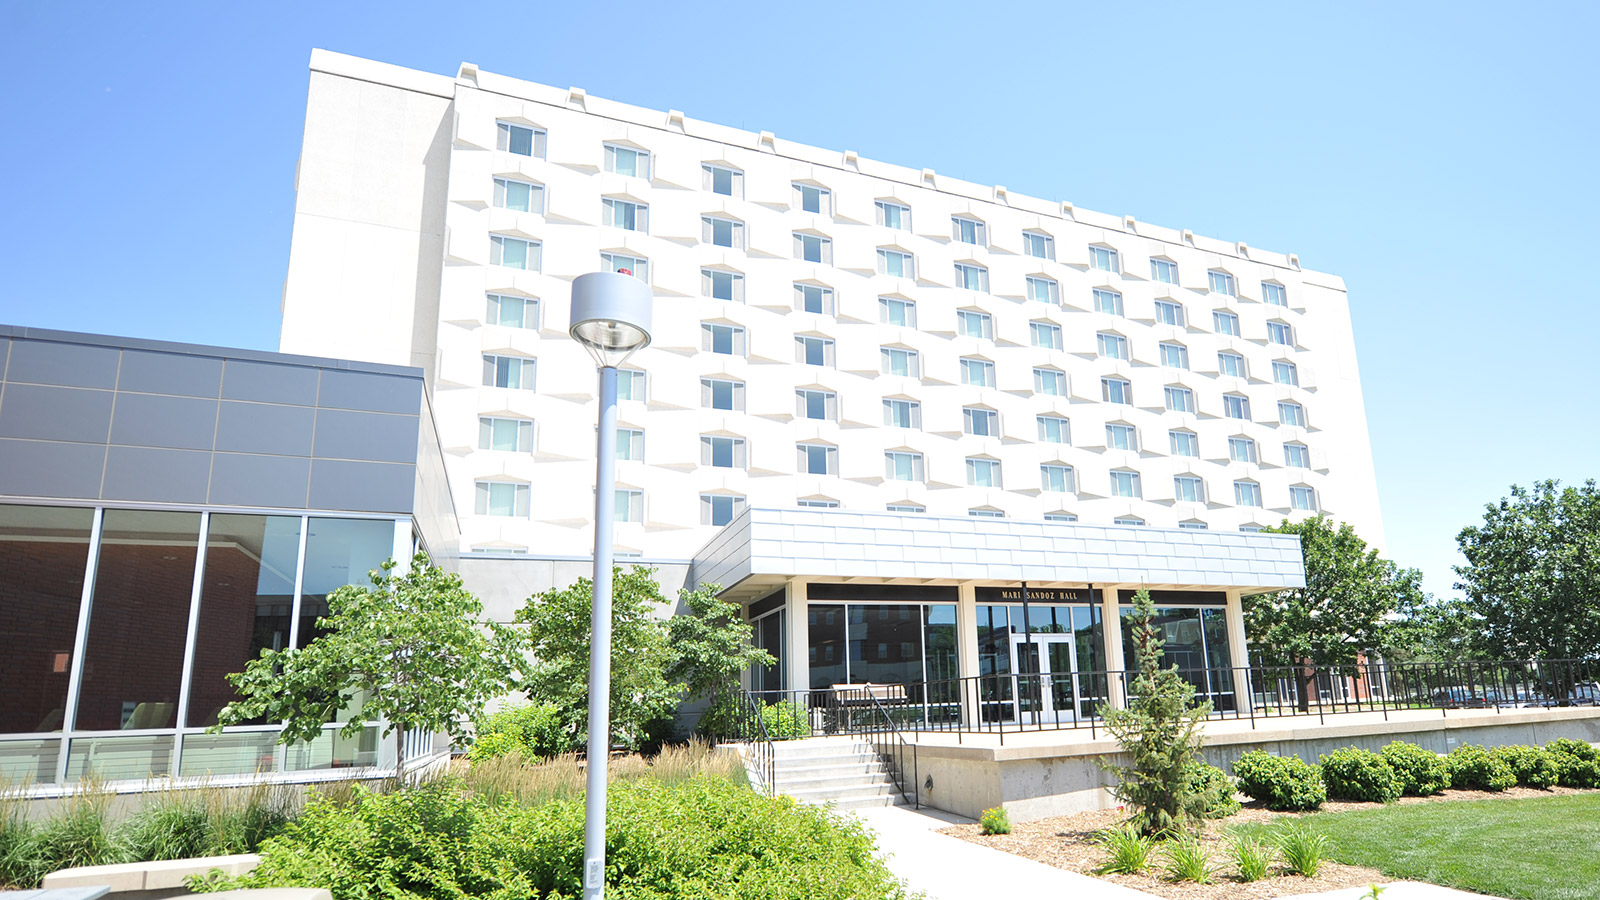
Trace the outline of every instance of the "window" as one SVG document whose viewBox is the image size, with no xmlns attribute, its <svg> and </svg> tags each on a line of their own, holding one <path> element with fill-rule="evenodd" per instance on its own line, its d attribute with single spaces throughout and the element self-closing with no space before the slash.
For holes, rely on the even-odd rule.
<svg viewBox="0 0 1600 900">
<path fill-rule="evenodd" d="M 497 122 L 497 149 L 518 155 L 544 159 L 545 154 L 546 132 L 540 129 L 503 122 Z"/>
<path fill-rule="evenodd" d="M 999 436 L 997 411 L 981 408 L 969 407 L 963 409 L 963 430 L 965 434 L 980 436 Z"/>
<path fill-rule="evenodd" d="M 823 499 L 816 499 L 802 498 L 797 501 L 797 506 L 803 508 L 838 508 L 839 504 L 838 501 Z"/>
<path fill-rule="evenodd" d="M 615 498 L 614 520 L 620 523 L 643 522 L 643 504 L 644 496 L 642 490 L 616 489 Z"/>
<path fill-rule="evenodd" d="M 629 400 L 646 401 L 646 377 L 644 371 L 625 369 L 619 369 L 618 374 L 618 397 L 622 400 Z"/>
<path fill-rule="evenodd" d="M 1123 298 L 1119 292 L 1096 288 L 1093 292 L 1093 305 L 1095 311 L 1117 316 L 1123 316 Z"/>
<path fill-rule="evenodd" d="M 828 189 L 818 186 L 799 183 L 793 183 L 793 205 L 804 212 L 825 215 L 831 215 L 831 193 Z"/>
<path fill-rule="evenodd" d="M 1231 461 L 1249 463 L 1253 464 L 1258 462 L 1257 448 L 1254 440 L 1246 437 L 1230 437 L 1228 441 L 1229 457 Z"/>
<path fill-rule="evenodd" d="M 1064 347 L 1061 327 L 1049 322 L 1033 321 L 1030 325 L 1030 338 L 1033 346 L 1047 349 L 1060 350 Z"/>
<path fill-rule="evenodd" d="M 1001 487 L 1001 479 L 1000 464 L 997 460 L 981 458 L 966 458 L 966 469 L 967 485 L 974 486 L 996 488 Z"/>
<path fill-rule="evenodd" d="M 745 468 L 746 462 L 745 439 L 736 437 L 712 436 L 700 437 L 701 447 L 701 465 L 724 468 Z"/>
<path fill-rule="evenodd" d="M 1115 497 L 1128 498 L 1142 498 L 1142 492 L 1139 473 L 1124 471 L 1112 471 L 1110 475 L 1111 495 Z M 1142 524 L 1142 521 L 1131 522 L 1124 522 L 1119 520 L 1116 524 Z"/>
<path fill-rule="evenodd" d="M 619 461 L 642 461 L 644 453 L 644 433 L 642 429 L 624 428 L 617 428 L 616 433 L 616 456 Z"/>
<path fill-rule="evenodd" d="M 1114 525 L 1121 526 L 1144 526 L 1146 522 L 1142 519 L 1137 517 L 1116 517 L 1113 522 Z"/>
<path fill-rule="evenodd" d="M 879 297 L 880 323 L 906 327 L 915 328 L 917 324 L 915 303 L 913 301 L 884 297 Z"/>
<path fill-rule="evenodd" d="M 1023 231 L 1023 248 L 1026 255 L 1031 257 L 1048 260 L 1055 260 L 1054 242 L 1051 236 L 1039 232 Z"/>
<path fill-rule="evenodd" d="M 1115 273 L 1120 272 L 1118 252 L 1111 248 L 1092 246 L 1089 249 L 1090 266 L 1095 269 Z"/>
<path fill-rule="evenodd" d="M 745 498 L 741 496 L 714 494 L 700 494 L 701 524 L 719 526 L 726 525 L 744 511 Z"/>
<path fill-rule="evenodd" d="M 1053 303 L 1059 303 L 1059 284 L 1054 279 L 1038 276 L 1026 276 L 1026 288 L 1029 299 L 1040 302 Z"/>
<path fill-rule="evenodd" d="M 602 198 L 603 209 L 601 225 L 634 231 L 647 231 L 648 209 L 645 205 L 612 198 Z"/>
<path fill-rule="evenodd" d="M 605 171 L 621 175 L 638 177 L 649 179 L 649 169 L 650 155 L 648 151 L 629 148 L 611 144 L 604 144 L 604 165 Z"/>
<path fill-rule="evenodd" d="M 626 270 L 641 281 L 649 281 L 648 267 L 650 262 L 645 258 L 611 252 L 607 251 L 600 254 L 602 267 L 602 271 L 617 271 Z"/>
<path fill-rule="evenodd" d="M 1123 360 L 1129 360 L 1130 354 L 1126 337 L 1112 333 L 1098 333 L 1097 338 L 1098 352 L 1101 357 Z"/>
<path fill-rule="evenodd" d="M 701 269 L 702 295 L 715 299 L 741 302 L 745 300 L 744 283 L 744 276 L 739 273 L 715 269 Z"/>
<path fill-rule="evenodd" d="M 973 219 L 957 216 L 952 216 L 952 240 L 963 243 L 977 245 L 986 246 L 986 228 L 983 222 Z"/>
<path fill-rule="evenodd" d="M 475 511 L 476 515 L 506 517 L 528 517 L 530 508 L 530 485 L 490 481 L 477 481 L 475 485 Z"/>
<path fill-rule="evenodd" d="M 1202 478 L 1192 476 L 1175 476 L 1174 480 L 1175 500 L 1187 502 L 1204 502 L 1204 491 Z"/>
<path fill-rule="evenodd" d="M 1290 486 L 1291 509 L 1298 510 L 1314 511 L 1318 509 L 1314 489 L 1308 486 Z"/>
<path fill-rule="evenodd" d="M 735 220 L 714 216 L 701 216 L 702 233 L 701 238 L 702 242 L 717 246 L 735 249 L 745 249 L 744 223 Z"/>
<path fill-rule="evenodd" d="M 915 278 L 914 258 L 912 254 L 880 247 L 877 251 L 878 264 L 877 273 L 896 277 Z"/>
<path fill-rule="evenodd" d="M 1271 282 L 1262 282 L 1263 301 L 1268 304 L 1287 307 L 1286 289 L 1283 285 Z"/>
<path fill-rule="evenodd" d="M 1243 533 L 1259 533 L 1263 531 L 1263 526 L 1255 524 L 1244 524 L 1239 526 L 1239 531 Z"/>
<path fill-rule="evenodd" d="M 970 517 L 989 518 L 1005 518 L 1004 512 L 1000 510 L 989 508 L 975 508 L 967 510 Z"/>
<path fill-rule="evenodd" d="M 1231 297 L 1236 295 L 1234 276 L 1224 271 L 1216 270 L 1209 270 L 1208 275 L 1209 288 L 1211 292 L 1224 294 Z"/>
<path fill-rule="evenodd" d="M 529 420 L 507 418 L 479 417 L 479 449 L 514 452 L 531 452 L 533 448 L 533 422 Z"/>
<path fill-rule="evenodd" d="M 917 351 L 902 348 L 882 347 L 880 351 L 880 360 L 881 374 L 887 375 L 920 378 L 920 358 Z"/>
<path fill-rule="evenodd" d="M 830 475 L 837 474 L 837 447 L 819 444 L 797 443 L 797 471 L 802 474 L 821 475 Z"/>
<path fill-rule="evenodd" d="M 1102 388 L 1102 399 L 1106 402 L 1127 405 L 1132 405 L 1131 386 L 1129 382 L 1123 378 L 1101 378 Z"/>
<path fill-rule="evenodd" d="M 1073 470 L 1071 466 L 1056 464 L 1042 464 L 1040 468 L 1041 474 L 1041 490 L 1047 492 L 1075 492 L 1075 483 Z"/>
<path fill-rule="evenodd" d="M 1178 524 L 1179 529 L 1195 530 L 1208 530 L 1207 523 L 1194 521 L 1185 521 Z"/>
<path fill-rule="evenodd" d="M 835 420 L 837 416 L 837 396 L 835 392 L 809 389 L 796 389 L 796 418 L 823 420 Z"/>
<path fill-rule="evenodd" d="M 968 337 L 987 339 L 993 339 L 992 320 L 988 314 L 979 311 L 967 310 L 957 310 L 958 335 Z"/>
<path fill-rule="evenodd" d="M 1213 318 L 1214 329 L 1218 334 L 1236 337 L 1240 335 L 1239 321 L 1237 315 L 1224 311 L 1213 311 Z"/>
<path fill-rule="evenodd" d="M 1235 505 L 1246 507 L 1262 507 L 1260 485 L 1254 482 L 1244 481 L 1234 481 Z"/>
<path fill-rule="evenodd" d="M 883 404 L 884 426 L 906 428 L 921 428 L 920 402 L 901 399 L 884 399 Z"/>
<path fill-rule="evenodd" d="M 727 379 L 701 378 L 702 407 L 706 408 L 730 411 L 745 411 L 745 385 L 741 382 Z"/>
<path fill-rule="evenodd" d="M 832 264 L 832 253 L 831 240 L 825 236 L 797 232 L 793 232 L 793 251 L 795 259 L 816 263 Z"/>
<path fill-rule="evenodd" d="M 823 286 L 799 283 L 794 283 L 795 310 L 811 313 L 833 315 L 835 311 L 833 289 Z"/>
<path fill-rule="evenodd" d="M 483 366 L 483 386 L 530 390 L 535 390 L 536 360 L 522 357 L 504 356 L 486 354 L 482 356 Z"/>
<path fill-rule="evenodd" d="M 1187 349 L 1183 345 L 1174 343 L 1160 343 L 1159 348 L 1162 366 L 1186 370 L 1190 367 Z"/>
<path fill-rule="evenodd" d="M 1196 413 L 1194 394 L 1190 389 L 1180 386 L 1167 386 L 1164 390 L 1165 407 L 1170 411 L 1185 413 Z"/>
<path fill-rule="evenodd" d="M 539 301 L 535 299 L 493 294 L 487 294 L 486 324 L 518 328 L 539 329 Z"/>
<path fill-rule="evenodd" d="M 1182 326 L 1184 322 L 1183 310 L 1180 304 L 1166 300 L 1157 300 L 1155 303 L 1156 323 L 1177 326 Z"/>
<path fill-rule="evenodd" d="M 890 201 L 879 200 L 875 202 L 876 210 L 876 224 L 897 230 L 911 231 L 911 211 L 909 207 Z"/>
<path fill-rule="evenodd" d="M 1059 370 L 1048 368 L 1033 368 L 1034 392 L 1041 395 L 1052 396 L 1066 396 L 1066 374 Z"/>
<path fill-rule="evenodd" d="M 525 270 L 538 271 L 541 265 L 541 242 L 491 234 L 490 264 Z"/>
<path fill-rule="evenodd" d="M 885 453 L 886 469 L 885 478 L 889 480 L 912 481 L 924 481 L 923 455 L 921 453 L 900 451 L 889 451 Z"/>
<path fill-rule="evenodd" d="M 1178 430 L 1169 431 L 1169 442 L 1171 454 L 1175 456 L 1192 457 L 1199 457 L 1198 439 L 1196 433 Z"/>
<path fill-rule="evenodd" d="M 955 277 L 955 287 L 963 289 L 980 292 L 989 292 L 988 271 L 985 267 L 970 264 L 956 263 L 954 267 Z"/>
<path fill-rule="evenodd" d="M 1290 326 L 1284 323 L 1276 322 L 1267 322 L 1269 343 L 1281 345 L 1292 346 L 1293 342 L 1292 330 Z"/>
<path fill-rule="evenodd" d="M 739 170 L 714 164 L 702 164 L 702 189 L 716 194 L 733 197 L 743 197 L 744 173 Z"/>
<path fill-rule="evenodd" d="M 1284 446 L 1285 463 L 1286 467 L 1303 468 L 1310 468 L 1308 447 L 1302 444 L 1290 443 Z"/>
<path fill-rule="evenodd" d="M 834 341 L 830 339 L 803 335 L 796 337 L 796 362 L 810 365 L 825 366 L 833 366 L 835 354 L 834 347 Z"/>
<path fill-rule="evenodd" d="M 1078 521 L 1078 517 L 1074 514 L 1066 513 L 1048 513 L 1043 516 L 1045 521 L 1056 522 L 1074 522 Z"/>
<path fill-rule="evenodd" d="M 994 387 L 994 367 L 992 362 L 986 360 L 973 358 L 962 358 L 959 362 L 963 384 L 985 387 Z"/>
<path fill-rule="evenodd" d="M 1131 451 L 1137 451 L 1138 447 L 1136 429 L 1130 425 L 1113 423 L 1105 425 L 1106 443 L 1107 449 Z"/>
<path fill-rule="evenodd" d="M 541 185 L 501 178 L 494 178 L 494 197 L 493 202 L 495 207 L 516 211 L 544 214 L 544 190 Z"/>
<path fill-rule="evenodd" d="M 1289 426 L 1306 427 L 1306 417 L 1302 406 L 1297 403 L 1285 401 L 1278 403 L 1278 408 L 1280 424 Z"/>
<path fill-rule="evenodd" d="M 1042 415 L 1036 417 L 1038 436 L 1038 440 L 1042 442 L 1066 444 L 1070 444 L 1070 427 L 1069 420 L 1063 417 Z"/>
<path fill-rule="evenodd" d="M 1246 375 L 1245 361 L 1242 355 L 1235 353 L 1224 351 L 1218 353 L 1218 365 L 1220 374 L 1229 376 L 1242 377 Z"/>
<path fill-rule="evenodd" d="M 1223 396 L 1225 417 L 1246 420 L 1250 420 L 1249 403 L 1248 398 L 1240 395 L 1228 394 Z"/>
<path fill-rule="evenodd" d="M 1294 363 L 1285 361 L 1273 361 L 1272 368 L 1275 383 L 1293 386 L 1299 386 L 1297 368 Z"/>
<path fill-rule="evenodd" d="M 887 512 L 897 513 L 920 514 L 925 513 L 925 508 L 919 505 L 911 504 L 889 504 L 885 507 Z"/>
<path fill-rule="evenodd" d="M 1151 277 L 1153 281 L 1171 284 L 1178 284 L 1178 271 L 1176 262 L 1163 258 L 1151 258 Z"/>
<path fill-rule="evenodd" d="M 702 350 L 716 354 L 742 356 L 746 355 L 746 331 L 742 326 L 714 323 L 702 323 Z"/>
</svg>

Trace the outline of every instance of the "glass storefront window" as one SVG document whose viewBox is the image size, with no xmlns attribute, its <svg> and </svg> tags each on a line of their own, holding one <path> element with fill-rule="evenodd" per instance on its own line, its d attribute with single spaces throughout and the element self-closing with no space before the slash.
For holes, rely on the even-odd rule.
<svg viewBox="0 0 1600 900">
<path fill-rule="evenodd" d="M 169 775 L 174 739 L 173 734 L 151 735 L 77 738 L 70 741 L 67 780 L 73 782 L 82 780 L 91 773 L 100 780 L 139 779 Z"/>
<path fill-rule="evenodd" d="M 379 568 L 383 562 L 393 556 L 395 523 L 389 520 L 372 520 L 311 518 L 307 537 L 301 608 L 298 625 L 297 646 L 305 646 L 322 633 L 315 625 L 316 620 L 328 613 L 326 596 L 338 588 L 348 585 L 370 585 L 369 572 Z"/>
<path fill-rule="evenodd" d="M 901 684 L 923 681 L 920 609 L 915 606 L 904 604 L 852 604 L 848 606 L 850 655 L 849 679 L 851 683 Z"/>
<path fill-rule="evenodd" d="M 310 742 L 291 745 L 287 750 L 287 770 L 292 771 L 368 767 L 376 765 L 378 756 L 379 729 L 376 725 L 364 728 L 355 738 L 346 738 L 340 733 L 342 729 L 325 729 L 321 736 Z"/>
<path fill-rule="evenodd" d="M 230 732 L 219 734 L 185 734 L 180 752 L 179 773 L 182 777 L 244 775 L 276 771 L 277 765 L 278 731 Z"/>
<path fill-rule="evenodd" d="M 0 686 L 0 734 L 59 732 L 62 728 L 94 513 L 89 509 L 0 505 Z M 54 753 L 51 757 L 45 781 L 54 781 Z M 0 750 L 0 772 L 10 772 L 4 760 L 8 751 Z"/>
<path fill-rule="evenodd" d="M 814 689 L 826 688 L 846 681 L 845 607 L 841 605 L 827 605 L 813 604 L 808 607 L 809 659 L 810 687 Z"/>
<path fill-rule="evenodd" d="M 757 666 L 752 673 L 752 688 L 759 692 L 782 690 L 785 652 L 784 627 L 785 610 L 764 615 L 752 623 L 752 642 L 757 648 L 766 650 L 775 660 L 771 666 Z"/>
<path fill-rule="evenodd" d="M 61 746 L 60 738 L 37 739 L 0 741 L 0 781 L 15 785 L 45 784 L 56 781 L 56 772 Z"/>
</svg>

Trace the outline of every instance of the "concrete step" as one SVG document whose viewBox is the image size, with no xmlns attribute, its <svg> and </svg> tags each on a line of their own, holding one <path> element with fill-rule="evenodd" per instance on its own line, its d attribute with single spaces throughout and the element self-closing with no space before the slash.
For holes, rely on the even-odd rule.
<svg viewBox="0 0 1600 900">
<path fill-rule="evenodd" d="M 878 773 L 873 775 L 856 774 L 799 778 L 790 778 L 780 775 L 777 779 L 778 789 L 784 793 L 797 794 L 804 791 L 826 789 L 840 789 L 872 786 L 891 783 L 887 773 Z"/>
<path fill-rule="evenodd" d="M 878 762 L 878 757 L 874 754 L 834 754 L 799 757 L 775 758 L 774 765 L 780 769 L 788 769 L 825 766 L 838 766 Z"/>
<path fill-rule="evenodd" d="M 868 776 L 884 771 L 884 765 L 878 759 L 865 759 L 846 762 L 783 766 L 775 766 L 776 773 L 783 778 L 803 778 L 852 775 L 859 777 Z"/>
<path fill-rule="evenodd" d="M 835 808 L 841 810 L 874 808 L 909 805 L 899 793 L 896 792 L 887 796 L 865 798 L 853 800 L 835 802 Z"/>
<path fill-rule="evenodd" d="M 791 742 L 774 745 L 774 757 L 779 760 L 800 759 L 833 756 L 848 756 L 871 755 L 875 753 L 871 745 L 857 742 L 843 743 L 832 742 L 816 744 L 808 742 Z"/>
<path fill-rule="evenodd" d="M 803 803 L 818 805 L 833 803 L 845 808 L 856 808 L 843 805 L 866 802 L 870 805 L 889 805 L 882 802 L 899 796 L 899 792 L 892 784 L 885 783 L 842 788 L 823 788 L 800 791 L 783 791 L 788 795 Z"/>
</svg>

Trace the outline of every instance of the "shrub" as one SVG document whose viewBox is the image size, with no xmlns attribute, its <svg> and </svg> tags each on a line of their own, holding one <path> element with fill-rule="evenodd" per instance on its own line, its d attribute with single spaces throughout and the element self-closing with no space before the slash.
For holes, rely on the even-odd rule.
<svg viewBox="0 0 1600 900">
<path fill-rule="evenodd" d="M 552 703 L 511 705 L 480 717 L 475 722 L 476 737 L 467 754 L 472 761 L 506 755 L 514 750 L 531 759 L 547 759 L 578 749 L 578 739 L 562 722 L 559 707 Z M 487 741 L 488 745 L 480 750 L 478 745 Z"/>
<path fill-rule="evenodd" d="M 1448 765 L 1442 756 L 1419 746 L 1395 740 L 1384 747 L 1380 753 L 1393 769 L 1400 781 L 1402 794 L 1408 796 L 1427 796 L 1439 793 L 1450 786 L 1450 773 Z"/>
<path fill-rule="evenodd" d="M 1275 847 L 1263 841 L 1236 834 L 1229 840 L 1228 853 L 1237 871 L 1239 880 L 1243 882 L 1251 882 L 1259 880 L 1267 876 L 1276 853 Z"/>
<path fill-rule="evenodd" d="M 1009 834 L 1013 830 L 1007 811 L 1002 807 L 996 807 L 984 811 L 980 819 L 983 835 Z"/>
<path fill-rule="evenodd" d="M 1318 769 L 1296 757 L 1276 757 L 1259 750 L 1246 753 L 1234 765 L 1234 775 L 1238 778 L 1241 791 L 1251 798 L 1262 801 L 1269 810 L 1280 811 L 1314 810 L 1327 800 L 1327 792 Z"/>
<path fill-rule="evenodd" d="M 1583 789 L 1600 787 L 1600 751 L 1586 742 L 1563 738 L 1548 743 L 1545 747 L 1557 768 L 1559 785 Z"/>
<path fill-rule="evenodd" d="M 1504 761 L 1483 747 L 1476 745 L 1462 745 L 1451 752 L 1446 758 L 1450 769 L 1452 786 L 1458 789 L 1475 789 L 1497 792 L 1516 786 L 1517 780 L 1510 766 Z"/>
<path fill-rule="evenodd" d="M 1491 752 L 1507 764 L 1515 777 L 1518 785 L 1536 788 L 1548 788 L 1558 782 L 1560 773 L 1555 756 L 1542 748 L 1522 745 L 1512 745 L 1494 748 Z"/>
<path fill-rule="evenodd" d="M 762 709 L 762 718 L 768 733 L 768 737 L 774 740 L 783 740 L 810 736 L 809 714 L 806 707 L 802 704 L 792 701 L 782 701 L 768 704 Z"/>
<path fill-rule="evenodd" d="M 1388 762 L 1380 754 L 1352 747 L 1333 751 L 1318 758 L 1321 772 L 1328 796 L 1338 799 L 1366 802 L 1389 803 L 1397 799 L 1402 793 L 1402 782 Z"/>
<path fill-rule="evenodd" d="M 477 734 L 466 754 L 469 760 L 475 763 L 490 759 L 511 756 L 522 756 L 523 746 L 522 742 L 517 736 L 498 731 Z"/>
<path fill-rule="evenodd" d="M 1217 767 L 1198 762 L 1190 771 L 1189 780 L 1190 790 L 1197 796 L 1204 798 L 1203 817 L 1207 819 L 1225 818 L 1240 811 L 1241 805 L 1237 797 L 1238 787 L 1234 779 Z"/>
<path fill-rule="evenodd" d="M 1192 882 L 1198 884 L 1212 884 L 1216 870 L 1209 853 L 1197 837 L 1187 832 L 1168 840 L 1164 847 L 1165 872 L 1170 880 L 1178 882 Z"/>
<path fill-rule="evenodd" d="M 1093 871 L 1097 874 L 1142 874 L 1147 868 L 1157 844 L 1155 837 L 1144 835 L 1133 823 L 1125 823 L 1120 826 L 1100 831 L 1091 840 L 1106 854 L 1107 859 Z"/>
<path fill-rule="evenodd" d="M 1311 831 L 1307 826 L 1297 824 L 1283 829 L 1276 837 L 1278 848 L 1291 872 L 1309 878 L 1315 878 L 1327 856 L 1329 847 L 1327 837 L 1320 833 Z"/>
</svg>

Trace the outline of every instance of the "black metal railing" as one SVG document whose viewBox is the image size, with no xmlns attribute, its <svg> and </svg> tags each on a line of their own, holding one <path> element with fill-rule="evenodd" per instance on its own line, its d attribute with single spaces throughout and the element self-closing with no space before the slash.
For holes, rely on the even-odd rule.
<svg viewBox="0 0 1600 900">
<path fill-rule="evenodd" d="M 872 718 L 866 736 L 875 753 L 884 765 L 887 773 L 904 800 L 915 809 L 920 809 L 918 772 L 917 767 L 917 745 L 907 740 L 887 708 L 877 696 L 869 696 Z"/>
<path fill-rule="evenodd" d="M 741 698 L 749 709 L 755 726 L 748 740 L 747 749 L 747 771 L 753 772 L 759 780 L 762 792 L 769 796 L 776 796 L 776 755 L 775 748 L 757 700 L 748 693 Z"/>
</svg>

